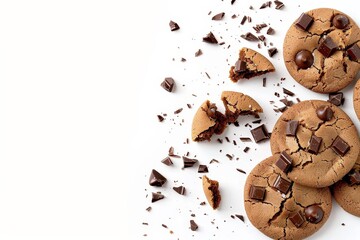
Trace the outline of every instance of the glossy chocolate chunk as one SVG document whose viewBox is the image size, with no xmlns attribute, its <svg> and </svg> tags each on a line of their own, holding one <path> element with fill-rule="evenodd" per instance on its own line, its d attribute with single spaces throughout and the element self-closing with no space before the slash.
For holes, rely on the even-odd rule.
<svg viewBox="0 0 360 240">
<path fill-rule="evenodd" d="M 314 61 L 314 59 L 313 55 L 310 51 L 306 50 L 302 50 L 298 52 L 295 57 L 295 64 L 301 69 L 306 69 L 312 66 Z"/>
<path fill-rule="evenodd" d="M 277 48 L 273 47 L 275 48 L 272 48 L 268 49 L 268 53 L 270 57 L 272 57 L 278 52 Z"/>
<path fill-rule="evenodd" d="M 301 15 L 296 22 L 295 25 L 301 29 L 305 31 L 309 29 L 309 28 L 312 24 L 314 20 L 313 19 L 312 17 L 305 13 L 302 13 Z"/>
<path fill-rule="evenodd" d="M 249 196 L 251 199 L 260 200 L 258 201 L 263 201 L 265 198 L 266 193 L 266 189 L 263 187 L 262 187 L 251 185 L 250 190 Z"/>
<path fill-rule="evenodd" d="M 344 102 L 343 94 L 342 92 L 339 92 L 335 93 L 331 93 L 329 94 L 329 98 L 328 102 L 329 102 L 337 106 L 339 106 L 343 104 Z"/>
<path fill-rule="evenodd" d="M 174 21 L 170 21 L 169 24 L 171 31 L 175 31 L 180 29 L 179 25 L 175 22 Z"/>
<path fill-rule="evenodd" d="M 171 159 L 169 158 L 171 157 L 167 157 L 161 161 L 162 163 L 168 166 L 173 165 L 173 163 Z"/>
<path fill-rule="evenodd" d="M 273 187 L 280 191 L 281 193 L 286 194 L 289 190 L 291 186 L 292 182 L 288 181 L 280 176 L 279 174 L 278 176 L 275 180 L 273 184 Z"/>
<path fill-rule="evenodd" d="M 269 35 L 271 35 L 275 34 L 275 30 L 273 28 L 269 27 L 267 31 L 268 36 Z"/>
<path fill-rule="evenodd" d="M 286 136 L 295 136 L 296 134 L 299 123 L 297 120 L 292 120 L 287 122 L 286 131 Z"/>
<path fill-rule="evenodd" d="M 263 124 L 258 127 L 251 130 L 251 133 L 256 143 L 257 143 L 266 139 L 269 139 L 270 137 L 268 132 L 264 124 Z"/>
<path fill-rule="evenodd" d="M 185 195 L 185 187 L 181 186 L 177 187 L 173 187 L 173 190 L 177 192 L 177 193 L 181 195 Z"/>
<path fill-rule="evenodd" d="M 149 184 L 152 186 L 156 186 L 161 187 L 167 180 L 166 178 L 157 171 L 154 168 L 151 172 L 149 180 Z"/>
<path fill-rule="evenodd" d="M 333 111 L 332 110 L 329 106 L 323 105 L 317 108 L 316 113 L 319 119 L 320 119 L 324 121 L 328 121 L 332 119 L 333 115 Z"/>
<path fill-rule="evenodd" d="M 194 220 L 190 220 L 190 228 L 192 231 L 196 231 L 198 229 L 198 225 L 196 224 Z"/>
<path fill-rule="evenodd" d="M 290 216 L 289 218 L 294 225 L 298 228 L 302 226 L 301 225 L 305 222 L 305 220 L 301 212 L 302 211 L 299 211 L 295 213 Z"/>
<path fill-rule="evenodd" d="M 222 20 L 225 14 L 226 13 L 223 12 L 219 13 L 213 16 L 212 19 L 213 20 Z"/>
<path fill-rule="evenodd" d="M 348 182 L 350 186 L 357 185 L 359 185 L 360 183 L 360 172 L 357 170 L 353 170 L 351 171 L 347 174 L 345 178 L 347 182 Z"/>
<path fill-rule="evenodd" d="M 242 73 L 246 71 L 247 70 L 246 66 L 246 62 L 244 61 L 238 60 L 235 64 L 234 72 L 235 71 L 237 73 Z"/>
<path fill-rule="evenodd" d="M 198 169 L 198 173 L 208 173 L 208 167 L 205 165 L 199 165 Z"/>
<path fill-rule="evenodd" d="M 183 159 L 183 164 L 184 164 L 183 168 L 188 168 L 194 166 L 198 161 L 199 160 L 195 159 L 188 158 L 184 156 L 182 157 Z"/>
<path fill-rule="evenodd" d="M 319 52 L 322 53 L 323 56 L 327 58 L 331 56 L 337 49 L 338 47 L 335 43 L 330 37 L 326 37 L 319 46 L 318 49 Z"/>
<path fill-rule="evenodd" d="M 323 209 L 320 206 L 316 205 L 312 205 L 305 208 L 305 217 L 308 222 L 313 223 L 318 223 L 323 219 L 324 213 Z"/>
<path fill-rule="evenodd" d="M 256 36 L 249 32 L 248 33 L 241 35 L 241 37 L 248 41 L 259 41 L 259 40 Z"/>
<path fill-rule="evenodd" d="M 279 158 L 275 163 L 275 165 L 281 170 L 285 173 L 287 173 L 290 169 L 292 165 L 292 158 L 284 151 L 282 152 L 281 153 Z"/>
<path fill-rule="evenodd" d="M 360 58 L 360 49 L 358 45 L 356 44 L 354 44 L 354 45 L 350 47 L 347 51 L 348 57 L 349 55 L 350 60 L 354 61 L 358 61 Z"/>
<path fill-rule="evenodd" d="M 203 41 L 211 44 L 217 44 L 218 42 L 213 33 L 211 32 L 209 32 L 204 38 L 203 36 Z"/>
<path fill-rule="evenodd" d="M 347 16 L 346 16 L 342 14 L 339 14 L 335 16 L 334 17 L 332 21 L 333 26 L 334 26 L 338 29 L 342 29 L 346 28 L 349 24 L 350 22 Z"/>
<path fill-rule="evenodd" d="M 349 151 L 350 147 L 341 137 L 337 136 L 335 140 L 333 142 L 331 146 L 332 149 L 338 154 L 342 156 L 343 156 Z"/>
<path fill-rule="evenodd" d="M 164 198 L 165 196 L 160 193 L 156 193 L 152 192 L 152 202 L 155 202 L 160 200 Z"/>
<path fill-rule="evenodd" d="M 173 78 L 169 77 L 168 78 L 164 78 L 166 79 L 161 83 L 161 87 L 163 87 L 166 91 L 171 92 L 174 90 L 175 82 Z"/>
<path fill-rule="evenodd" d="M 320 137 L 318 137 L 314 135 L 312 135 L 309 141 L 308 152 L 314 154 L 318 154 L 319 149 L 322 141 L 322 138 Z"/>
<path fill-rule="evenodd" d="M 275 9 L 280 10 L 278 9 L 282 9 L 285 5 L 284 6 L 283 2 L 276 0 L 274 2 L 276 6 L 275 5 Z"/>
</svg>

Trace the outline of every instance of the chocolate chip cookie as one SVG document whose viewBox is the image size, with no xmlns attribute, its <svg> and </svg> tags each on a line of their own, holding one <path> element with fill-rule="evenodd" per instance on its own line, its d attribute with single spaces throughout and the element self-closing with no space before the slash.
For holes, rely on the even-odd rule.
<svg viewBox="0 0 360 240">
<path fill-rule="evenodd" d="M 339 108 L 328 102 L 317 100 L 312 100 L 308 101 L 303 101 L 294 105 L 284 112 L 275 124 L 270 141 L 272 154 L 281 153 L 288 155 L 291 162 L 291 166 L 287 174 L 290 179 L 299 184 L 312 187 L 324 187 L 332 185 L 343 177 L 349 172 L 354 165 L 358 157 L 360 144 L 357 130 L 349 117 Z"/>
<path fill-rule="evenodd" d="M 358 118 L 360 119 L 360 79 L 359 79 L 356 84 L 354 88 L 353 95 L 353 104 L 355 112 Z"/>
<path fill-rule="evenodd" d="M 283 54 L 286 67 L 293 78 L 303 86 L 313 91 L 323 93 L 336 92 L 346 87 L 354 78 L 360 68 L 360 42 L 360 30 L 356 23 L 347 15 L 337 10 L 328 8 L 319 8 L 301 14 L 295 22 L 290 27 L 284 39 Z"/>
<path fill-rule="evenodd" d="M 275 239 L 302 239 L 311 235 L 324 225 L 328 218 L 332 209 L 331 194 L 329 188 L 313 188 L 300 185 L 292 182 L 280 168 L 276 164 L 280 155 L 274 155 L 262 161 L 252 170 L 247 178 L 244 189 L 244 195 L 245 209 L 248 217 L 252 224 L 268 237 Z"/>
</svg>

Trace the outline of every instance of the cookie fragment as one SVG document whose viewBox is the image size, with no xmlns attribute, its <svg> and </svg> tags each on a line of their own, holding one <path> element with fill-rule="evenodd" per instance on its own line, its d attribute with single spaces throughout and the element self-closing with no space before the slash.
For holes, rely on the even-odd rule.
<svg viewBox="0 0 360 240">
<path fill-rule="evenodd" d="M 208 202 L 210 205 L 214 210 L 218 208 L 220 204 L 221 198 L 220 192 L 219 189 L 219 185 L 218 181 L 213 180 L 209 179 L 205 174 L 202 178 L 202 182 L 204 193 L 206 197 Z"/>
</svg>

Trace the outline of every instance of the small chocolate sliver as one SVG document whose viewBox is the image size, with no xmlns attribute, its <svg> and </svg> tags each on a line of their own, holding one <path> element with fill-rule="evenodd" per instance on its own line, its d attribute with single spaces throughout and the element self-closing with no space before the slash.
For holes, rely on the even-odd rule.
<svg viewBox="0 0 360 240">
<path fill-rule="evenodd" d="M 211 32 L 209 32 L 204 38 L 203 36 L 203 41 L 211 44 L 217 44 L 218 42 L 213 33 Z"/>
<path fill-rule="evenodd" d="M 242 38 L 248 41 L 259 41 L 259 40 L 256 36 L 249 32 L 240 36 L 242 37 Z"/>
<path fill-rule="evenodd" d="M 213 16 L 212 19 L 213 20 L 222 20 L 225 14 L 226 13 L 223 12 L 219 13 Z"/>
<path fill-rule="evenodd" d="M 282 151 L 279 158 L 275 163 L 276 166 L 285 173 L 287 173 L 290 169 L 292 165 L 292 158 L 284 151 Z"/>
<path fill-rule="evenodd" d="M 173 187 L 173 190 L 177 192 L 177 193 L 181 195 L 185 195 L 185 187 L 181 186 L 177 187 Z"/>
<path fill-rule="evenodd" d="M 275 5 L 275 9 L 279 10 L 283 8 L 285 6 L 282 2 L 275 0 L 274 2 L 276 6 Z"/>
<path fill-rule="evenodd" d="M 167 180 L 164 176 L 154 169 L 151 172 L 149 180 L 149 184 L 152 186 L 156 186 L 161 187 Z"/>
<path fill-rule="evenodd" d="M 335 16 L 334 17 L 332 21 L 332 24 L 338 29 L 342 29 L 346 28 L 349 24 L 350 22 L 347 16 L 346 16 L 342 14 L 339 14 Z"/>
<path fill-rule="evenodd" d="M 277 48 L 273 47 L 275 48 L 272 48 L 268 49 L 268 53 L 270 57 L 272 57 L 278 52 Z"/>
<path fill-rule="evenodd" d="M 196 224 L 194 220 L 190 220 L 190 228 L 192 231 L 196 231 L 198 229 L 198 225 Z"/>
<path fill-rule="evenodd" d="M 305 211 L 305 217 L 307 221 L 311 223 L 315 223 L 315 224 L 320 222 L 323 218 L 324 212 L 322 208 L 317 205 L 313 205 L 306 207 L 304 213 Z"/>
<path fill-rule="evenodd" d="M 243 151 L 246 153 L 251 149 L 249 147 L 245 147 Z"/>
<path fill-rule="evenodd" d="M 247 137 L 240 137 L 240 140 L 243 142 L 251 142 L 252 141 L 251 138 Z"/>
<path fill-rule="evenodd" d="M 359 185 L 360 183 L 360 172 L 357 170 L 351 170 L 353 171 L 349 171 L 351 172 L 347 174 L 345 178 L 349 184 L 351 186 L 355 185 Z"/>
<path fill-rule="evenodd" d="M 290 96 L 294 96 L 295 94 L 289 90 L 285 88 L 283 88 L 283 93 L 289 95 Z"/>
<path fill-rule="evenodd" d="M 165 196 L 160 193 L 156 193 L 152 192 L 152 203 L 160 200 L 164 198 Z"/>
<path fill-rule="evenodd" d="M 171 157 L 168 157 L 164 158 L 161 162 L 166 165 L 169 166 L 173 165 L 173 163 L 171 159 L 169 158 Z"/>
<path fill-rule="evenodd" d="M 269 35 L 271 35 L 275 34 L 275 30 L 273 28 L 269 27 L 267 31 L 268 36 Z"/>
<path fill-rule="evenodd" d="M 314 61 L 314 59 L 313 55 L 310 51 L 306 50 L 301 50 L 296 54 L 295 59 L 295 64 L 301 69 L 306 69 L 312 66 Z"/>
<path fill-rule="evenodd" d="M 343 156 L 349 151 L 350 147 L 340 136 L 337 136 L 335 140 L 333 142 L 331 146 L 332 149 L 338 154 L 342 156 Z"/>
<path fill-rule="evenodd" d="M 231 5 L 233 5 L 234 4 L 236 0 L 231 0 Z"/>
<path fill-rule="evenodd" d="M 251 185 L 250 190 L 249 196 L 251 199 L 260 200 L 258 201 L 263 201 L 265 199 L 266 191 L 265 187 L 262 187 Z"/>
<path fill-rule="evenodd" d="M 358 45 L 356 44 L 355 44 L 352 46 L 348 49 L 347 48 L 347 53 L 350 59 L 350 60 L 354 61 L 358 61 L 360 58 L 360 49 Z"/>
<path fill-rule="evenodd" d="M 251 133 L 256 143 L 257 143 L 270 138 L 270 136 L 264 124 L 263 124 L 258 127 L 251 130 Z"/>
<path fill-rule="evenodd" d="M 304 217 L 301 212 L 302 211 L 299 211 L 295 213 L 290 216 L 289 218 L 294 225 L 298 228 L 301 227 L 301 226 L 305 221 Z"/>
<path fill-rule="evenodd" d="M 175 31 L 180 29 L 179 25 L 175 22 L 174 21 L 170 21 L 169 25 L 171 30 L 171 31 Z"/>
<path fill-rule="evenodd" d="M 183 108 L 181 108 L 177 109 L 175 112 L 174 110 L 174 114 L 180 114 L 178 113 L 182 112 Z"/>
<path fill-rule="evenodd" d="M 312 17 L 305 13 L 302 13 L 301 15 L 296 22 L 295 25 L 301 29 L 305 31 L 307 31 L 314 21 L 314 19 Z"/>
<path fill-rule="evenodd" d="M 165 118 L 163 116 L 159 115 L 157 115 L 159 122 L 165 121 L 164 120 Z"/>
<path fill-rule="evenodd" d="M 339 92 L 335 93 L 331 93 L 329 94 L 329 98 L 328 102 L 329 102 L 337 106 L 339 106 L 343 104 L 344 102 L 343 94 L 342 92 Z"/>
<path fill-rule="evenodd" d="M 319 46 L 318 49 L 319 52 L 322 53 L 323 56 L 327 58 L 331 56 L 337 49 L 338 47 L 335 43 L 330 37 L 326 37 Z M 349 54 L 349 49 L 348 52 Z"/>
<path fill-rule="evenodd" d="M 243 170 L 238 168 L 236 170 L 241 173 L 245 174 L 247 173 Z"/>
<path fill-rule="evenodd" d="M 209 162 L 210 164 L 215 163 L 219 163 L 219 160 L 213 159 Z"/>
<path fill-rule="evenodd" d="M 195 53 L 195 57 L 197 57 L 201 55 L 202 55 L 202 50 L 200 49 L 196 52 Z"/>
<path fill-rule="evenodd" d="M 175 82 L 173 78 L 169 77 L 168 78 L 164 78 L 166 79 L 161 83 L 161 87 L 165 89 L 166 91 L 171 92 L 173 91 L 175 84 Z"/>
<path fill-rule="evenodd" d="M 242 25 L 246 22 L 247 18 L 247 16 L 244 16 L 242 19 L 240 24 Z"/>
<path fill-rule="evenodd" d="M 322 141 L 322 138 L 320 137 L 318 137 L 314 135 L 312 135 L 310 139 L 308 148 L 308 152 L 314 154 L 318 154 L 319 149 Z"/>
<path fill-rule="evenodd" d="M 195 159 L 188 158 L 184 156 L 182 157 L 183 159 L 184 166 L 182 167 L 186 168 L 193 167 L 198 161 L 199 160 Z"/>
<path fill-rule="evenodd" d="M 243 215 L 235 214 L 235 216 L 241 220 L 243 222 L 245 222 L 244 216 Z"/>
<path fill-rule="evenodd" d="M 318 108 L 316 111 L 316 115 L 317 113 L 318 118 L 324 121 L 328 121 L 332 119 L 333 115 L 334 114 L 332 110 L 329 106 L 323 105 L 319 107 Z"/>
<path fill-rule="evenodd" d="M 208 169 L 207 165 L 199 165 L 198 169 L 198 173 L 208 173 Z"/>
<path fill-rule="evenodd" d="M 299 122 L 296 120 L 292 120 L 287 122 L 286 131 L 286 136 L 295 136 L 299 125 Z"/>
<path fill-rule="evenodd" d="M 280 176 L 279 174 L 278 176 L 275 180 L 273 184 L 273 187 L 280 191 L 281 193 L 286 194 L 289 190 L 291 186 L 292 182 L 288 181 Z"/>
</svg>

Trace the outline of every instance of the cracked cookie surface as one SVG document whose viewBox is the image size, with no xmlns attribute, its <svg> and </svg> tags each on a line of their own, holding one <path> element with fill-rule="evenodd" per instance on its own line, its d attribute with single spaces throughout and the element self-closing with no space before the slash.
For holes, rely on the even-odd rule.
<svg viewBox="0 0 360 240">
<path fill-rule="evenodd" d="M 360 79 L 358 79 L 356 84 L 354 88 L 353 95 L 353 104 L 355 112 L 358 118 L 360 119 Z"/>
<path fill-rule="evenodd" d="M 285 37 L 283 47 L 283 54 L 286 67 L 293 78 L 303 86 L 313 91 L 323 93 L 336 92 L 346 87 L 354 78 L 357 73 L 360 69 L 360 60 L 351 56 L 348 50 L 355 44 L 360 45 L 360 30 L 356 23 L 347 15 L 335 9 L 324 8 L 320 8 L 305 12 L 309 19 L 314 19 L 304 28 L 300 28 L 298 23 L 301 17 L 291 25 Z M 340 24 L 338 24 L 336 16 L 340 16 L 348 22 Z M 304 49 L 307 54 L 301 53 Z"/>
<path fill-rule="evenodd" d="M 324 225 L 328 218 L 332 209 L 331 194 L 329 188 L 312 188 L 292 183 L 285 195 L 273 187 L 276 179 L 280 176 L 286 181 L 290 181 L 287 177 L 285 173 L 280 170 L 275 164 L 280 155 L 274 155 L 262 161 L 252 170 L 247 178 L 244 189 L 244 202 L 247 215 L 252 224 L 268 237 L 275 239 L 302 239 L 311 235 Z M 320 207 L 324 214 L 318 219 L 317 223 L 313 223 L 309 220 L 305 210 L 313 206 Z M 250 197 L 250 193 L 252 186 L 263 188 L 265 191 L 263 200 L 257 200 Z M 294 214 L 299 214 L 302 221 L 292 221 Z M 298 227 L 293 223 L 298 223 Z"/>
<path fill-rule="evenodd" d="M 280 116 L 273 129 L 270 141 L 272 154 L 275 154 L 284 151 L 292 158 L 292 167 L 287 175 L 291 180 L 299 184 L 312 187 L 323 187 L 332 185 L 349 172 L 354 165 L 358 157 L 360 144 L 357 130 L 350 118 L 342 110 L 331 103 L 319 100 L 310 100 L 308 101 L 303 101 L 294 105 L 288 109 Z M 317 110 L 325 108 L 326 109 L 331 109 L 332 115 L 327 116 L 323 115 L 321 117 L 329 117 L 331 120 L 321 120 L 318 116 Z M 298 121 L 298 126 L 292 137 L 287 134 L 288 122 Z M 313 135 L 321 139 L 319 146 L 314 152 L 309 143 Z M 337 152 L 337 147 L 334 148 L 335 139 L 341 139 L 345 142 L 344 147 L 348 146 L 348 148 L 343 148 L 344 152 Z M 324 115 L 327 112 L 323 111 Z"/>
</svg>

